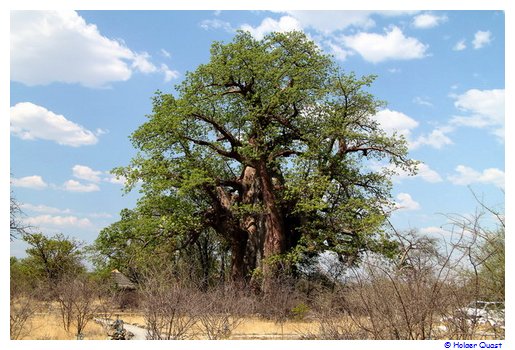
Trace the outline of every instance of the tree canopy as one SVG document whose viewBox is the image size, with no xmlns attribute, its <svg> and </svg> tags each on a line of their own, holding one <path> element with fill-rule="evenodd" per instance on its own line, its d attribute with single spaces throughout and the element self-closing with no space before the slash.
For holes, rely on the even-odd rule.
<svg viewBox="0 0 515 350">
<path fill-rule="evenodd" d="M 361 251 L 369 250 L 387 253 L 395 249 L 382 228 L 392 204 L 390 193 L 393 168 L 415 173 L 416 162 L 408 158 L 407 142 L 401 135 L 384 133 L 374 116 L 384 103 L 365 90 L 374 82 L 375 76 L 358 77 L 344 72 L 301 32 L 273 33 L 258 41 L 246 32 L 238 32 L 231 43 L 213 42 L 209 62 L 188 73 L 174 94 L 157 92 L 153 99 L 153 111 L 148 120 L 132 134 L 131 139 L 138 153 L 128 166 L 115 169 L 116 175 L 127 177 L 127 191 L 141 183 L 141 197 L 135 209 L 123 211 L 121 220 L 102 231 L 97 240 L 97 249 L 106 256 L 114 257 L 133 249 L 146 252 L 179 250 L 196 242 L 208 232 L 214 232 L 217 238 L 230 252 L 230 275 L 233 280 L 242 283 L 261 276 L 265 282 L 282 271 L 289 271 L 325 251 L 334 251 L 341 261 L 349 265 L 358 263 Z M 378 170 L 373 162 L 388 162 L 392 165 Z"/>
<path fill-rule="evenodd" d="M 51 290 L 61 281 L 65 278 L 78 275 L 86 271 L 82 261 L 83 255 L 80 243 L 61 234 L 57 234 L 51 237 L 46 236 L 40 233 L 31 233 L 23 235 L 23 239 L 28 245 L 26 251 L 27 257 L 21 259 L 17 259 L 11 256 L 11 283 L 26 284 L 32 288 L 43 286 Z"/>
</svg>

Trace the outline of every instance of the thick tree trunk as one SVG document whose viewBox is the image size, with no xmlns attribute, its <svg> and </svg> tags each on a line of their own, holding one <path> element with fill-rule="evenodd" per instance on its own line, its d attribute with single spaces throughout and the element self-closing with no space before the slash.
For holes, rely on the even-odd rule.
<svg viewBox="0 0 515 350">
<path fill-rule="evenodd" d="M 241 221 L 241 228 L 248 233 L 248 238 L 245 256 L 245 264 L 248 272 L 252 274 L 256 268 L 260 266 L 263 253 L 263 245 L 264 237 L 261 222 L 262 214 L 252 211 L 244 215 Z M 242 175 L 242 195 L 241 202 L 245 205 L 256 205 L 260 203 L 261 187 L 257 177 L 255 168 L 247 166 Z"/>
<path fill-rule="evenodd" d="M 286 238 L 283 218 L 279 207 L 277 204 L 271 177 L 266 166 L 266 162 L 263 160 L 258 163 L 257 173 L 261 183 L 262 191 L 262 196 L 264 215 L 265 238 L 264 242 L 263 255 L 264 260 L 263 269 L 263 288 L 266 294 L 269 291 L 272 280 L 277 277 L 280 270 L 280 266 L 279 262 L 275 261 L 274 257 L 280 254 L 284 253 L 286 245 Z"/>
<path fill-rule="evenodd" d="M 212 219 L 215 223 L 215 230 L 224 236 L 228 237 L 231 245 L 231 281 L 242 288 L 245 284 L 245 279 L 247 274 L 247 270 L 245 264 L 245 252 L 248 239 L 248 233 L 240 227 L 238 220 L 234 216 L 232 212 L 232 197 L 223 187 L 216 187 L 216 195 L 218 202 L 216 210 L 214 214 L 216 217 Z"/>
<path fill-rule="evenodd" d="M 241 230 L 238 230 L 239 232 L 233 235 L 233 239 L 231 243 L 231 279 L 237 287 L 243 287 L 245 284 L 245 280 L 247 275 L 247 271 L 245 263 L 245 254 L 248 237 L 247 233 Z"/>
</svg>

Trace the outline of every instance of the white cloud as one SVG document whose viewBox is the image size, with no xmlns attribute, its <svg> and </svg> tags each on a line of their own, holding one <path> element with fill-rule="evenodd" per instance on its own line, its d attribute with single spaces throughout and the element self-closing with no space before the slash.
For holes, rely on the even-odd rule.
<svg viewBox="0 0 515 350">
<path fill-rule="evenodd" d="M 398 210 L 408 211 L 412 211 L 419 210 L 421 207 L 419 203 L 412 199 L 411 195 L 407 193 L 399 193 L 396 197 L 397 201 L 395 204 L 395 208 Z"/>
<path fill-rule="evenodd" d="M 179 77 L 180 75 L 180 73 L 178 71 L 169 69 L 169 67 L 165 64 L 161 64 L 160 69 L 161 72 L 164 73 L 164 81 L 167 82 L 168 82 Z"/>
<path fill-rule="evenodd" d="M 96 171 L 87 166 L 80 165 L 76 165 L 72 168 L 73 176 L 81 180 L 85 180 L 93 182 L 100 182 L 101 179 L 100 176 L 103 173 L 100 171 Z"/>
<path fill-rule="evenodd" d="M 96 144 L 98 140 L 93 132 L 67 119 L 62 115 L 56 114 L 42 107 L 29 102 L 21 102 L 10 108 L 11 133 L 19 137 L 24 140 L 31 140 L 40 139 L 54 141 L 61 145 L 65 145 L 75 147 Z"/>
<path fill-rule="evenodd" d="M 465 40 L 462 39 L 455 44 L 453 48 L 454 51 L 460 51 L 465 50 L 467 46 L 466 47 Z"/>
<path fill-rule="evenodd" d="M 167 58 L 171 58 L 171 53 L 164 49 L 161 49 L 160 51 L 163 56 Z"/>
<path fill-rule="evenodd" d="M 435 183 L 442 182 L 443 180 L 439 173 L 434 170 L 424 163 L 419 163 L 417 169 L 417 174 L 414 176 L 408 175 L 410 174 L 402 170 L 398 171 L 398 175 L 394 176 L 396 180 L 420 178 L 425 181 L 431 183 Z"/>
<path fill-rule="evenodd" d="M 145 74 L 158 72 L 155 65 L 149 61 L 150 56 L 146 53 L 136 53 L 131 50 L 120 40 L 114 40 L 103 36 L 95 25 L 89 24 L 75 11 L 11 11 L 11 22 L 10 40 L 11 48 L 11 80 L 31 86 L 49 84 L 54 82 L 71 83 L 77 83 L 87 87 L 103 87 L 112 82 L 129 80 L 135 69 Z"/>
<path fill-rule="evenodd" d="M 474 36 L 474 40 L 472 42 L 474 49 L 479 49 L 490 43 L 492 39 L 491 38 L 491 32 L 489 31 L 477 31 Z"/>
<path fill-rule="evenodd" d="M 290 16 L 282 16 L 279 20 L 275 20 L 269 17 L 264 19 L 259 26 L 253 27 L 247 24 L 242 25 L 240 29 L 250 32 L 255 38 L 259 40 L 269 33 L 274 32 L 285 32 L 303 29 L 298 20 Z"/>
<path fill-rule="evenodd" d="M 83 180 L 94 183 L 105 182 L 113 184 L 121 185 L 125 185 L 127 179 L 123 176 L 117 176 L 108 172 L 99 171 L 83 165 L 75 165 L 72 169 L 73 176 L 78 179 Z M 69 190 L 79 192 L 83 192 L 98 191 L 98 185 L 96 189 L 91 185 L 83 185 L 73 180 L 69 180 L 65 186 Z M 103 175 L 107 174 L 107 176 Z"/>
<path fill-rule="evenodd" d="M 442 177 L 434 170 L 430 168 L 427 164 L 423 163 L 422 163 L 418 165 L 418 172 L 416 176 L 414 177 L 419 177 L 426 181 L 426 182 L 435 183 L 443 181 Z"/>
<path fill-rule="evenodd" d="M 423 29 L 435 27 L 444 22 L 448 20 L 446 16 L 439 16 L 429 13 L 425 13 L 415 16 L 415 17 L 413 21 L 413 25 L 414 27 Z"/>
<path fill-rule="evenodd" d="M 349 56 L 355 54 L 351 51 L 345 49 L 329 40 L 324 42 L 324 44 L 328 47 L 330 54 L 331 54 L 337 59 L 343 61 Z"/>
<path fill-rule="evenodd" d="M 456 97 L 455 106 L 459 109 L 465 111 L 469 111 L 475 114 L 489 117 L 490 119 L 498 122 L 504 119 L 505 89 L 484 90 L 472 89 Z"/>
<path fill-rule="evenodd" d="M 321 33 L 326 35 L 352 27 L 363 29 L 368 29 L 375 26 L 375 22 L 371 17 L 375 15 L 385 17 L 393 17 L 413 14 L 417 11 L 363 11 L 357 10 L 334 11 L 330 10 L 312 11 L 300 11 L 292 10 L 290 11 L 286 11 L 287 14 L 298 20 L 303 28 L 311 28 Z"/>
<path fill-rule="evenodd" d="M 144 52 L 143 53 L 137 54 L 134 55 L 132 63 L 132 67 L 140 71 L 140 72 L 148 74 L 149 73 L 153 73 L 157 71 L 158 70 L 156 66 L 152 63 L 149 61 L 150 57 L 149 53 Z"/>
<path fill-rule="evenodd" d="M 404 113 L 388 109 L 383 109 L 376 114 L 374 118 L 380 125 L 383 130 L 389 135 L 391 135 L 396 132 L 408 138 L 411 134 L 411 130 L 415 128 L 419 125 L 418 122 L 413 119 L 405 114 Z"/>
<path fill-rule="evenodd" d="M 341 38 L 344 45 L 356 51 L 367 61 L 374 63 L 378 63 L 383 61 L 396 59 L 401 60 L 419 59 L 425 57 L 428 46 L 422 43 L 415 38 L 411 37 L 407 37 L 402 33 L 401 29 L 395 26 L 390 29 L 383 34 L 369 33 L 362 32 L 351 36 L 342 36 Z"/>
<path fill-rule="evenodd" d="M 351 26 L 367 29 L 374 26 L 375 22 L 369 17 L 375 12 L 369 11 L 288 11 L 289 14 L 301 23 L 302 27 L 307 28 L 309 27 L 326 34 L 339 30 L 342 30 Z"/>
<path fill-rule="evenodd" d="M 446 134 L 454 130 L 452 127 L 446 126 L 448 127 L 443 127 L 434 129 L 431 133 L 427 135 L 423 135 L 419 136 L 416 140 L 409 143 L 410 149 L 415 149 L 421 146 L 426 145 L 430 146 L 436 149 L 440 149 L 447 145 L 453 144 L 452 140 Z"/>
<path fill-rule="evenodd" d="M 93 192 L 98 191 L 100 190 L 97 184 L 92 183 L 88 184 L 83 184 L 77 181 L 73 180 L 67 180 L 63 185 L 63 190 L 71 192 Z"/>
<path fill-rule="evenodd" d="M 123 176 L 118 176 L 111 174 L 109 174 L 109 176 L 103 179 L 106 182 L 113 183 L 111 184 L 125 185 L 126 181 L 127 181 L 125 177 Z"/>
<path fill-rule="evenodd" d="M 48 184 L 44 181 L 42 177 L 38 175 L 31 175 L 33 176 L 28 176 L 20 178 L 11 178 L 11 182 L 12 186 L 17 187 L 36 189 L 43 189 L 48 187 Z"/>
<path fill-rule="evenodd" d="M 426 135 L 420 135 L 415 139 L 412 135 L 412 131 L 419 126 L 418 122 L 412 118 L 401 112 L 388 109 L 385 109 L 378 112 L 373 118 L 379 123 L 381 128 L 390 136 L 396 133 L 404 136 L 408 143 L 409 149 L 415 149 L 421 146 L 430 146 L 437 149 L 441 149 L 445 146 L 453 143 L 451 139 L 447 136 L 448 133 L 453 131 L 454 127 L 448 126 L 440 127 L 435 129 L 430 133 Z"/>
<path fill-rule="evenodd" d="M 217 30 L 218 29 L 222 29 L 226 31 L 227 32 L 234 32 L 234 29 L 230 23 L 226 21 L 221 20 L 217 18 L 218 19 L 210 19 L 204 20 L 200 23 L 200 27 L 205 30 L 209 30 L 213 29 Z"/>
<path fill-rule="evenodd" d="M 61 209 L 44 205 L 35 205 L 28 203 L 24 203 L 20 205 L 22 209 L 40 213 L 53 214 L 68 214 L 72 211 L 69 209 Z"/>
<path fill-rule="evenodd" d="M 420 229 L 420 233 L 426 235 L 444 235 L 450 233 L 444 229 L 440 227 L 433 226 L 429 226 L 429 227 L 422 228 Z"/>
<path fill-rule="evenodd" d="M 461 95 L 454 96 L 455 100 L 455 107 L 464 112 L 468 112 L 468 116 L 456 116 L 451 119 L 451 123 L 456 125 L 473 127 L 478 128 L 489 128 L 496 135 L 501 136 L 501 139 L 504 139 L 505 113 L 505 89 L 484 90 L 472 89 Z"/>
<path fill-rule="evenodd" d="M 79 218 L 75 216 L 54 216 L 46 214 L 33 217 L 29 217 L 24 220 L 27 224 L 34 226 L 40 226 L 63 227 L 74 227 L 85 228 L 93 226 L 91 222 L 88 218 Z"/>
<path fill-rule="evenodd" d="M 491 184 L 504 189 L 505 179 L 505 174 L 502 170 L 495 168 L 487 168 L 481 172 L 469 167 L 463 165 L 459 165 L 455 168 L 456 174 L 449 176 L 448 178 L 451 183 L 458 185 L 470 185 L 476 183 L 487 184 Z"/>
<path fill-rule="evenodd" d="M 418 96 L 413 99 L 413 102 L 419 105 L 431 107 L 434 105 L 430 102 L 429 102 L 427 98 L 423 98 L 423 97 Z"/>
<path fill-rule="evenodd" d="M 424 163 L 418 164 L 417 174 L 413 176 L 409 173 L 401 169 L 396 168 L 394 165 L 390 164 L 382 165 L 380 163 L 376 163 L 371 165 L 371 169 L 374 171 L 379 171 L 386 170 L 389 172 L 394 172 L 396 175 L 393 176 L 394 181 L 399 182 L 406 179 L 412 179 L 419 178 L 427 182 L 433 183 L 437 183 L 443 181 L 442 177 L 434 170 Z"/>
</svg>

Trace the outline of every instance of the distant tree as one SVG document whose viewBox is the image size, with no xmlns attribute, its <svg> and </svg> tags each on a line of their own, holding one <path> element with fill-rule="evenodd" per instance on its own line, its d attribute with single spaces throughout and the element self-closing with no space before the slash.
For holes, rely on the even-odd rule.
<svg viewBox="0 0 515 350">
<path fill-rule="evenodd" d="M 475 299 L 484 299 L 492 301 L 505 301 L 505 217 L 503 212 L 485 204 L 474 192 L 473 194 L 479 206 L 475 214 L 466 216 L 462 215 L 449 215 L 448 217 L 453 225 L 466 234 L 467 239 L 459 245 L 460 249 L 466 253 L 469 266 L 471 283 L 475 292 Z"/>
<path fill-rule="evenodd" d="M 478 272 L 480 289 L 482 292 L 484 298 L 491 301 L 505 301 L 505 229 L 503 225 L 496 230 L 489 232 L 489 233 L 480 249 L 479 254 L 484 257 L 484 261 Z"/>
<path fill-rule="evenodd" d="M 81 244 L 61 234 L 57 234 L 51 237 L 48 237 L 40 233 L 32 233 L 34 234 L 25 235 L 23 239 L 28 243 L 29 247 L 26 251 L 27 257 L 20 261 L 26 273 L 30 274 L 32 278 L 45 284 L 52 289 L 65 277 L 78 275 L 84 272 L 85 268 L 82 262 L 82 257 Z"/>
<path fill-rule="evenodd" d="M 127 177 L 127 191 L 141 182 L 143 195 L 136 211 L 138 218 L 148 229 L 139 231 L 126 225 L 123 234 L 132 233 L 130 240 L 162 239 L 171 247 L 177 248 L 196 242 L 207 229 L 212 229 L 230 249 L 231 279 L 243 284 L 252 276 L 263 276 L 264 286 L 285 271 L 295 269 L 296 264 L 327 250 L 335 252 L 344 264 L 352 265 L 358 262 L 361 251 L 388 251 L 393 246 L 381 229 L 390 205 L 391 167 L 375 171 L 371 161 L 387 161 L 395 168 L 414 173 L 417 163 L 407 158 L 407 143 L 401 135 L 387 135 L 373 117 L 383 103 L 364 90 L 375 80 L 373 76 L 358 78 L 353 74 L 345 74 L 301 32 L 273 33 L 258 41 L 246 32 L 238 32 L 231 44 L 216 42 L 212 45 L 210 62 L 187 74 L 176 95 L 157 93 L 149 120 L 132 135 L 133 144 L 140 152 L 127 167 L 115 169 L 115 174 Z M 119 230 L 110 230 L 109 236 L 120 234 Z"/>
</svg>

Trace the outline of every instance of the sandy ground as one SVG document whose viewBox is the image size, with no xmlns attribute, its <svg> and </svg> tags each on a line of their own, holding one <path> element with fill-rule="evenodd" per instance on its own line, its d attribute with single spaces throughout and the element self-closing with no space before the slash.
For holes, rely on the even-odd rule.
<svg viewBox="0 0 515 350">
<path fill-rule="evenodd" d="M 135 335 L 134 336 L 131 340 L 146 340 L 146 338 L 147 330 L 143 328 L 129 324 L 124 324 L 124 328 L 128 331 Z"/>
</svg>

